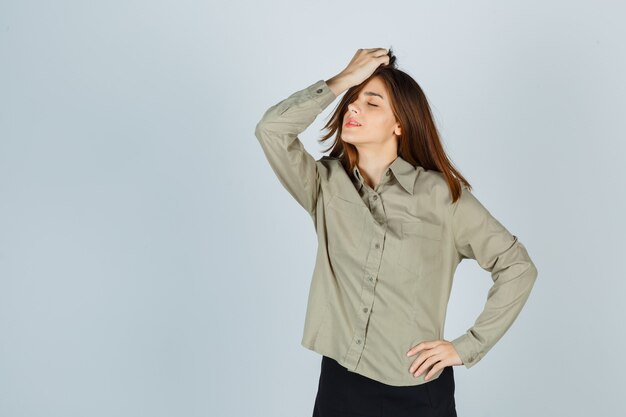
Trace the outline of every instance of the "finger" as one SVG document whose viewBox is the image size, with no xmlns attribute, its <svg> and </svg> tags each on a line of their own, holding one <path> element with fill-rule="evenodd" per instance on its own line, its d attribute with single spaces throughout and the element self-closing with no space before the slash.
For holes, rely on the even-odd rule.
<svg viewBox="0 0 626 417">
<path fill-rule="evenodd" d="M 425 356 L 421 355 L 410 365 L 409 372 L 411 373 L 415 373 L 416 371 L 420 366 L 426 358 Z"/>
<path fill-rule="evenodd" d="M 412 356 L 423 349 L 424 349 L 424 343 L 426 342 L 421 342 L 421 343 L 413 347 L 407 352 L 407 356 Z"/>
<path fill-rule="evenodd" d="M 427 371 L 432 366 L 437 362 L 438 362 L 438 359 L 433 356 L 431 356 L 420 366 L 414 374 L 416 377 Z"/>
<path fill-rule="evenodd" d="M 424 372 L 432 363 L 436 362 L 437 359 L 432 359 L 435 355 L 435 353 L 431 353 L 431 351 L 427 352 L 423 352 L 413 363 L 411 367 L 411 372 L 418 375 Z"/>
<path fill-rule="evenodd" d="M 368 51 L 366 52 L 377 55 L 378 53 L 383 52 L 386 54 L 388 53 L 388 50 L 385 48 L 370 48 L 365 50 Z"/>
<path fill-rule="evenodd" d="M 423 349 L 426 349 L 430 348 L 433 341 L 423 341 L 425 342 L 421 342 L 413 347 L 407 352 L 407 356 L 411 356 Z"/>
<path fill-rule="evenodd" d="M 430 370 L 424 378 L 424 380 L 428 380 L 441 369 L 444 367 L 444 366 L 440 360 L 431 370 Z"/>
<path fill-rule="evenodd" d="M 428 341 L 429 345 L 429 349 L 430 347 L 431 349 L 441 345 L 441 344 L 445 342 L 441 340 L 431 340 L 433 341 Z"/>
<path fill-rule="evenodd" d="M 425 367 L 423 365 L 425 364 L 424 359 L 426 358 L 421 358 L 423 359 L 417 360 L 411 365 L 410 370 L 409 368 L 410 372 L 411 373 L 417 376 L 424 371 Z"/>
</svg>

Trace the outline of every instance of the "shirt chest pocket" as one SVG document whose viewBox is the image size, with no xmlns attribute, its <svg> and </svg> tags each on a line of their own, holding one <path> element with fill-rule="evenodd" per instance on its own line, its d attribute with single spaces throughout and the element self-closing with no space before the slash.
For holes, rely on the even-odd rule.
<svg viewBox="0 0 626 417">
<path fill-rule="evenodd" d="M 337 253 L 350 254 L 356 256 L 360 254 L 364 245 L 363 238 L 366 218 L 364 212 L 365 206 L 347 200 L 335 194 L 328 205 L 326 220 L 327 225 L 328 249 L 330 253 Z"/>
<path fill-rule="evenodd" d="M 412 273 L 427 277 L 431 274 L 437 271 L 442 260 L 442 226 L 421 220 L 401 223 L 401 242 L 397 265 Z"/>
</svg>

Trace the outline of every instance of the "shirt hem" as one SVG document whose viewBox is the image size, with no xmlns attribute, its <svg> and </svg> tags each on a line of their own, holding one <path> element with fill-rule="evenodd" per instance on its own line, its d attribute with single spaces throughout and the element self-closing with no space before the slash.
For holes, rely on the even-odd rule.
<svg viewBox="0 0 626 417">
<path fill-rule="evenodd" d="M 440 371 L 439 375 L 428 380 L 424 380 L 425 373 L 414 380 L 417 383 L 411 384 L 400 383 L 398 386 L 398 382 L 392 379 L 374 375 L 368 372 L 364 372 L 360 371 L 358 372 L 349 370 L 349 372 L 354 372 L 380 383 L 394 387 L 409 386 L 416 386 L 429 383 L 437 379 L 441 376 L 442 371 Z M 347 366 L 344 364 L 342 359 L 337 358 L 333 353 L 325 352 L 319 349 L 301 342 L 301 344 L 303 347 L 319 354 L 333 359 L 339 363 L 339 364 L 347 369 Z M 408 374 L 408 368 L 407 371 Z"/>
</svg>

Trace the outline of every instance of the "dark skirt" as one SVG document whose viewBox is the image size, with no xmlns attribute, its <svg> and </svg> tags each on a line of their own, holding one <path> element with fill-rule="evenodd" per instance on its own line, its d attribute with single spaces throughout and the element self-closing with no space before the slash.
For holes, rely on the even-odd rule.
<svg viewBox="0 0 626 417">
<path fill-rule="evenodd" d="M 449 417 L 457 417 L 454 397 L 455 385 L 452 366 L 446 366 L 438 378 L 416 386 L 394 386 L 385 384 L 348 370 L 330 357 L 322 356 L 321 370 L 313 417 L 428 417 L 432 416 Z"/>
</svg>

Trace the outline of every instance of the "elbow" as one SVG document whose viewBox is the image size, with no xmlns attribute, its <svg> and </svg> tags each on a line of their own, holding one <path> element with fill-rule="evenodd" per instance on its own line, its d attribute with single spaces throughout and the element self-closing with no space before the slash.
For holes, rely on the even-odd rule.
<svg viewBox="0 0 626 417">
<path fill-rule="evenodd" d="M 535 285 L 538 274 L 537 268 L 533 261 L 529 257 L 526 260 L 526 267 L 523 273 L 518 277 L 521 279 L 519 283 L 521 288 L 525 288 L 522 291 L 527 297 L 532 291 Z"/>
<path fill-rule="evenodd" d="M 535 264 L 529 256 L 526 256 L 524 260 L 525 265 L 525 269 L 521 276 L 528 282 L 529 289 L 533 287 L 538 275 L 538 270 Z"/>
<path fill-rule="evenodd" d="M 256 124 L 255 129 L 255 136 L 259 139 L 260 139 L 262 132 L 264 128 L 264 120 L 262 119 Z"/>
<path fill-rule="evenodd" d="M 530 281 L 534 284 L 536 280 L 538 275 L 538 271 L 537 267 L 530 256 L 526 248 L 522 243 L 518 241 L 518 246 L 521 252 L 523 258 L 527 264 L 527 269 L 525 274 Z"/>
<path fill-rule="evenodd" d="M 529 275 L 533 283 L 533 285 L 536 280 L 538 275 L 538 270 L 535 264 L 532 260 L 529 259 Z"/>
</svg>

